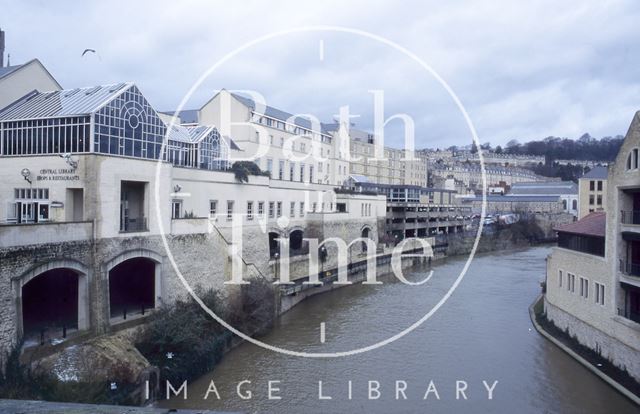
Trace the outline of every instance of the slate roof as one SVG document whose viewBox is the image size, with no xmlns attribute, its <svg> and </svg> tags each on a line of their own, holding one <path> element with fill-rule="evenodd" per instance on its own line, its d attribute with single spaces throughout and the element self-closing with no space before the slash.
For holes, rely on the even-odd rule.
<svg viewBox="0 0 640 414">
<path fill-rule="evenodd" d="M 598 179 L 602 180 L 607 179 L 608 175 L 608 168 L 603 166 L 595 166 L 587 173 L 580 178 L 589 179 Z"/>
<path fill-rule="evenodd" d="M 592 236 L 605 237 L 606 231 L 606 212 L 593 212 L 579 220 L 572 223 L 561 225 L 554 228 L 555 231 L 575 234 Z"/>
<path fill-rule="evenodd" d="M 571 181 L 552 181 L 550 182 L 526 182 L 514 183 L 512 186 L 509 194 L 517 196 L 526 195 L 578 195 L 578 188 L 576 184 Z"/>
<path fill-rule="evenodd" d="M 171 116 L 177 115 L 180 120 L 180 124 L 198 124 L 198 114 L 199 110 L 195 109 L 187 109 L 178 112 L 174 111 L 163 111 L 160 113 Z"/>
<path fill-rule="evenodd" d="M 0 78 L 1 78 L 7 75 L 24 66 L 26 64 L 22 64 L 20 65 L 15 65 L 3 67 L 0 67 Z"/>
<path fill-rule="evenodd" d="M 486 197 L 487 202 L 559 202 L 559 196 L 557 195 L 491 195 L 487 194 Z M 462 200 L 466 201 L 481 201 L 483 196 L 476 196 L 474 197 L 467 197 Z"/>
<path fill-rule="evenodd" d="M 265 116 L 285 122 L 291 122 L 300 127 L 317 132 L 327 133 L 333 130 L 335 123 L 330 124 L 320 123 L 321 131 L 316 131 L 313 127 L 312 123 L 309 119 L 302 117 L 290 118 L 294 116 L 294 115 L 271 106 L 267 105 L 262 109 Z M 256 109 L 254 100 L 238 94 L 229 93 L 235 98 L 243 104 L 253 110 Z"/>
</svg>

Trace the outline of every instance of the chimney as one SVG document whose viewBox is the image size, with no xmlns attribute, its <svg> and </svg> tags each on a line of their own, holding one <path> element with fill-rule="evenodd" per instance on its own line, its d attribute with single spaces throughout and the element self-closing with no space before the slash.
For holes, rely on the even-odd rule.
<svg viewBox="0 0 640 414">
<path fill-rule="evenodd" d="M 4 60 L 5 42 L 5 33 L 0 28 L 0 68 L 4 67 Z"/>
</svg>

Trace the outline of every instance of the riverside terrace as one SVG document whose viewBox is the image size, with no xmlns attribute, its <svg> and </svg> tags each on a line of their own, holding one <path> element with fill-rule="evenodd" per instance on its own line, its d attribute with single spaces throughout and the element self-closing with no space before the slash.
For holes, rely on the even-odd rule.
<svg viewBox="0 0 640 414">
<path fill-rule="evenodd" d="M 277 238 L 290 240 L 293 254 L 305 252 L 299 242 L 307 236 L 322 240 L 336 236 L 348 243 L 363 236 L 377 242 L 383 230 L 386 205 L 385 196 L 362 194 L 339 194 L 329 185 L 270 179 L 266 176 L 251 176 L 242 184 L 226 169 L 232 143 L 210 126 L 176 127 L 169 133 L 169 144 L 164 152 L 160 147 L 168 127 L 134 84 L 124 84 L 32 94 L 0 113 L 0 172 L 4 184 L 0 189 L 0 330 L 0 349 L 5 350 L 24 336 L 28 345 L 60 341 L 64 336 L 86 338 L 143 322 L 162 304 L 169 304 L 186 293 L 168 258 L 162 235 L 189 285 L 220 290 L 227 298 L 239 295 L 237 287 L 227 285 L 233 264 L 239 263 L 247 279 L 258 276 L 273 280 L 275 261 L 270 258 L 270 241 Z M 232 218 L 242 216 L 242 249 L 232 250 Z M 352 260 L 362 260 L 362 243 L 351 243 Z M 325 266 L 334 266 L 336 260 L 329 247 Z M 295 256 L 296 267 L 305 259 Z"/>
</svg>

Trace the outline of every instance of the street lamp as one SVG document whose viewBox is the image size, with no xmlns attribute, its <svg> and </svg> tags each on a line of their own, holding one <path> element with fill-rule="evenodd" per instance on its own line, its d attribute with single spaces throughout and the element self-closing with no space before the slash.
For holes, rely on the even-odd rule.
<svg viewBox="0 0 640 414">
<path fill-rule="evenodd" d="M 24 168 L 21 170 L 21 174 L 26 181 L 30 184 L 32 184 L 31 175 L 31 173 L 29 169 L 28 168 Z"/>
<path fill-rule="evenodd" d="M 319 256 L 321 263 L 321 274 L 323 278 L 324 276 L 324 264 L 327 258 L 327 251 L 325 246 L 323 245 L 320 247 Z"/>
<path fill-rule="evenodd" d="M 275 279 L 278 280 L 279 276 L 278 277 L 279 269 L 279 261 L 278 263 L 279 254 L 277 251 L 275 254 L 274 252 L 275 270 Z"/>
</svg>

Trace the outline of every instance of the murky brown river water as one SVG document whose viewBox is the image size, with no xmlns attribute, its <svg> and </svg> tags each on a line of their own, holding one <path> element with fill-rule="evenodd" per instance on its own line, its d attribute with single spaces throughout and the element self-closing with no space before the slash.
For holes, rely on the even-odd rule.
<svg viewBox="0 0 640 414">
<path fill-rule="evenodd" d="M 384 347 L 359 355 L 328 359 L 313 359 L 281 355 L 247 343 L 230 352 L 213 372 L 188 384 L 188 400 L 176 399 L 159 403 L 161 407 L 211 409 L 229 411 L 282 413 L 408 413 L 419 412 L 442 413 L 639 413 L 638 408 L 533 330 L 528 313 L 528 307 L 540 291 L 539 282 L 544 278 L 545 258 L 550 249 L 542 247 L 513 252 L 482 255 L 476 257 L 462 283 L 440 310 L 415 331 Z M 409 286 L 390 279 L 377 286 L 354 285 L 308 299 L 281 317 L 273 331 L 261 339 L 265 342 L 298 351 L 315 352 L 343 351 L 366 346 L 395 334 L 420 318 L 444 295 L 464 265 L 463 259 L 451 259 L 435 266 L 433 276 L 425 286 Z M 379 382 L 380 399 L 369 399 L 368 388 L 369 381 Z M 466 381 L 466 399 L 456 399 L 456 381 Z M 241 386 L 242 393 L 252 392 L 252 399 L 242 399 L 235 393 L 238 383 L 245 380 L 252 382 Z M 281 381 L 273 385 L 281 399 L 268 400 L 268 381 Z M 203 398 L 212 380 L 221 398 L 217 400 L 214 392 Z M 320 325 L 324 321 L 326 328 L 326 342 L 320 343 Z M 490 386 L 497 380 L 491 401 L 483 380 Z M 415 272 L 407 278 L 419 279 L 425 276 L 424 270 Z M 323 382 L 323 396 L 333 399 L 319 399 L 318 382 Z M 431 380 L 440 399 L 432 390 L 424 401 Z M 396 394 L 396 387 L 406 388 L 405 392 Z M 349 380 L 352 385 L 349 400 Z"/>
</svg>

